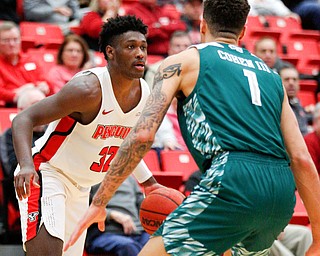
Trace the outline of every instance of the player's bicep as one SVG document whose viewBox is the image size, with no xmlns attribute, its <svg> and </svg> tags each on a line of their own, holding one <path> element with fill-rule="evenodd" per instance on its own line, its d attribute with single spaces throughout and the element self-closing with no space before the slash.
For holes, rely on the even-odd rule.
<svg viewBox="0 0 320 256">
<path fill-rule="evenodd" d="M 80 80 L 84 78 L 76 78 L 68 83 L 57 93 L 44 99 L 41 101 L 31 106 L 26 110 L 29 117 L 33 121 L 34 125 L 38 125 L 45 124 L 49 123 L 53 121 L 69 115 L 75 112 L 85 112 L 85 109 L 90 106 L 90 96 L 93 92 L 84 84 L 88 84 L 82 80 Z"/>
</svg>

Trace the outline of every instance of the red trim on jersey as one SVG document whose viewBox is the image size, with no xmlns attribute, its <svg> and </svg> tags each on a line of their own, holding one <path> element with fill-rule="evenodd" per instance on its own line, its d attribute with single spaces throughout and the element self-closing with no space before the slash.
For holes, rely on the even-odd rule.
<svg viewBox="0 0 320 256">
<path fill-rule="evenodd" d="M 29 196 L 28 199 L 28 204 L 27 202 L 28 207 L 27 212 L 28 214 L 26 236 L 26 240 L 28 241 L 36 236 L 38 231 L 41 217 L 41 205 L 40 201 L 41 195 L 41 188 L 36 187 L 32 185 L 30 186 L 31 192 L 30 198 Z M 39 181 L 41 186 L 41 178 L 41 176 Z"/>
<path fill-rule="evenodd" d="M 41 156 L 46 160 L 44 161 L 49 161 L 54 155 L 60 147 L 67 137 L 73 130 L 77 122 L 77 121 L 67 116 L 61 119 L 55 129 L 51 134 L 46 143 L 40 151 Z"/>
</svg>

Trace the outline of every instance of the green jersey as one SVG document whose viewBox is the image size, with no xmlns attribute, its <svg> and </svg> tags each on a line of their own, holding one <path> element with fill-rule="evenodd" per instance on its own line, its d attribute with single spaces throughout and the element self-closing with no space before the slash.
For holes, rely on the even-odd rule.
<svg viewBox="0 0 320 256">
<path fill-rule="evenodd" d="M 284 93 L 281 79 L 278 74 L 273 71 L 260 59 L 246 50 L 237 46 L 219 43 L 206 43 L 193 46 L 198 49 L 200 57 L 200 67 L 198 79 L 194 89 L 188 97 L 178 102 L 178 117 L 182 134 L 189 149 L 201 170 L 205 172 L 214 156 L 224 151 L 234 151 L 251 152 L 273 156 L 277 158 L 288 159 L 280 127 L 281 116 Z"/>
</svg>

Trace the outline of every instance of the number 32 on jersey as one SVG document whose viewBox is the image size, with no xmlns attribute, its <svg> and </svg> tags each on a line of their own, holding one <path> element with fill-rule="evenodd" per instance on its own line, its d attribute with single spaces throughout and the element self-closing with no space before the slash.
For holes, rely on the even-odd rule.
<svg viewBox="0 0 320 256">
<path fill-rule="evenodd" d="M 99 154 L 101 157 L 99 163 L 95 162 L 94 161 L 90 167 L 90 170 L 94 172 L 106 172 L 108 169 L 112 160 L 115 156 L 119 148 L 119 146 L 112 146 L 108 147 L 105 147 L 101 150 Z"/>
</svg>

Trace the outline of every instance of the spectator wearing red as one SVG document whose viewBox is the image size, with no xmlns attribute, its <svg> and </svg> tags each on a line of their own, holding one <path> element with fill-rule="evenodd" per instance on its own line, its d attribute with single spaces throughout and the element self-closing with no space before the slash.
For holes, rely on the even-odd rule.
<svg viewBox="0 0 320 256">
<path fill-rule="evenodd" d="M 308 134 L 304 137 L 306 143 L 310 154 L 316 166 L 317 170 L 320 176 L 320 103 L 317 103 L 314 110 L 313 117 L 313 132 L 312 132 Z"/>
<path fill-rule="evenodd" d="M 85 68 L 91 68 L 85 64 L 89 63 L 89 55 L 87 43 L 80 36 L 71 34 L 71 35 L 66 36 L 64 41 L 58 51 L 57 60 L 57 65 L 51 68 L 48 74 L 48 79 L 52 87 L 53 93 L 57 93 L 74 75 L 80 71 Z"/>
<path fill-rule="evenodd" d="M 157 5 L 157 0 L 140 0 L 125 8 L 125 14 L 130 15 L 134 15 L 142 20 L 148 27 L 148 34 L 147 38 L 148 42 L 148 54 L 161 55 L 166 56 L 168 51 L 169 46 L 169 42 L 171 34 L 177 30 L 186 30 L 186 26 L 184 22 L 180 19 L 176 12 L 172 11 L 168 12 L 168 7 L 167 9 L 165 5 L 161 6 Z"/>
<path fill-rule="evenodd" d="M 50 94 L 50 87 L 45 78 L 45 75 L 43 70 L 36 60 L 30 55 L 21 51 L 21 40 L 19 28 L 16 24 L 10 21 L 3 21 L 0 25 L 0 99 L 6 107 L 16 107 L 16 103 L 18 98 L 26 88 L 33 87 L 37 87 L 46 95 Z"/>
<path fill-rule="evenodd" d="M 80 23 L 80 35 L 85 39 L 88 44 L 89 48 L 96 51 L 99 51 L 98 41 L 101 28 L 104 22 L 109 18 L 113 18 L 119 15 L 123 15 L 124 11 L 121 7 L 121 0 L 92 0 L 89 7 L 90 11 L 84 15 Z"/>
</svg>

